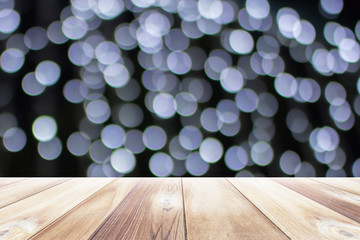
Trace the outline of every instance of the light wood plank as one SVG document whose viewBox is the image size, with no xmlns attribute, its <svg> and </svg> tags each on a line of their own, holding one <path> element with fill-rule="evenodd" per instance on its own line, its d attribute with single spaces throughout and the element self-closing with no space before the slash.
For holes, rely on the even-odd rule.
<svg viewBox="0 0 360 240">
<path fill-rule="evenodd" d="M 293 179 L 279 178 L 277 179 L 273 179 L 277 182 L 319 203 L 333 210 L 358 222 L 360 222 L 360 196 L 348 192 L 314 180 L 305 178 L 297 179 Z M 351 184 L 352 180 L 347 183 Z"/>
<path fill-rule="evenodd" d="M 187 235 L 189 240 L 196 239 L 263 239 L 288 239 L 288 237 L 283 233 L 251 203 L 233 186 L 225 179 L 209 178 L 205 179 L 185 178 L 183 180 L 185 209 L 186 213 Z"/>
<path fill-rule="evenodd" d="M 0 181 L 0 187 L 3 186 L 15 183 L 17 182 L 27 180 L 24 178 L 1 178 Z"/>
<path fill-rule="evenodd" d="M 185 238 L 182 202 L 181 180 L 172 178 L 170 179 L 143 179 L 124 199 L 107 218 L 89 239 L 105 239 L 109 240 L 116 239 L 139 239 L 143 240 L 150 239 L 179 239 L 183 240 Z"/>
<path fill-rule="evenodd" d="M 88 239 L 99 226 L 118 205 L 131 190 L 139 183 L 140 179 L 121 178 L 115 180 L 101 189 L 82 203 L 49 226 L 30 239 L 42 240 L 46 240 L 50 239 L 54 240 L 59 239 L 59 240 L 68 239 Z"/>
<path fill-rule="evenodd" d="M 45 227 L 70 210 L 112 180 L 113 179 L 91 179 L 82 178 L 78 179 L 73 179 L 41 192 L 19 201 L 1 209 L 0 210 L 0 239 L 27 239 Z"/>
<path fill-rule="evenodd" d="M 311 178 L 315 181 L 317 181 L 343 190 L 355 194 L 360 195 L 360 180 L 357 178 Z"/>
<path fill-rule="evenodd" d="M 275 182 L 268 179 L 252 178 L 254 179 L 229 179 L 232 183 L 270 219 L 292 239 L 360 239 L 360 224 L 292 190 Z"/>
<path fill-rule="evenodd" d="M 61 183 L 70 180 L 63 178 L 33 178 L 31 179 L 27 179 L 23 181 L 17 181 L 17 182 L 0 187 L 1 194 L 0 195 L 0 208 L 2 208 L 17 201 L 18 201 L 30 196 L 47 189 Z"/>
</svg>

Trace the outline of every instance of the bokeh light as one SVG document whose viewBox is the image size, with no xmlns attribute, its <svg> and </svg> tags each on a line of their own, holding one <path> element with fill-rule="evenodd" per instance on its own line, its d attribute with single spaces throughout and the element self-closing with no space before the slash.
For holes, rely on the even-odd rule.
<svg viewBox="0 0 360 240">
<path fill-rule="evenodd" d="M 220 141 L 216 139 L 212 138 L 206 138 L 201 144 L 199 149 L 200 155 L 204 161 L 208 162 L 209 163 L 213 163 L 219 161 L 223 154 L 223 147 Z"/>
<path fill-rule="evenodd" d="M 281 156 L 280 161 L 280 166 L 283 172 L 284 171 L 286 174 L 291 175 L 296 174 L 299 169 L 298 166 L 300 166 L 301 162 L 301 160 L 298 155 L 298 154 L 290 150 L 286 150 Z"/>
<path fill-rule="evenodd" d="M 156 153 L 150 158 L 149 165 L 151 172 L 156 176 L 162 177 L 169 176 L 173 171 L 174 165 L 173 161 L 171 157 L 164 153 L 158 152 L 160 153 Z"/>
<path fill-rule="evenodd" d="M 193 152 L 187 159 L 185 165 L 188 172 L 192 175 L 197 176 L 201 176 L 205 174 L 208 171 L 209 167 L 209 163 L 203 160 L 198 152 Z"/>
<path fill-rule="evenodd" d="M 161 127 L 155 126 L 151 126 L 147 128 L 146 128 L 143 134 L 143 138 L 142 139 L 146 147 L 151 150 L 158 150 L 162 149 L 165 145 L 167 140 L 167 137 L 165 132 Z"/>
<path fill-rule="evenodd" d="M 72 154 L 76 156 L 82 156 L 86 154 L 89 150 L 90 144 L 90 140 L 88 136 L 80 132 L 75 132 L 70 135 L 67 141 L 67 147 L 71 154 Z"/>
<path fill-rule="evenodd" d="M 117 171 L 124 174 L 132 171 L 135 166 L 136 161 L 134 156 L 130 151 L 126 149 L 121 148 L 116 150 L 111 154 L 110 159 L 112 167 Z"/>
<path fill-rule="evenodd" d="M 40 50 L 44 48 L 47 45 L 48 41 L 46 30 L 40 27 L 36 26 L 29 29 L 25 32 L 24 40 L 25 44 L 29 49 L 34 50 Z"/>
<path fill-rule="evenodd" d="M 24 53 L 20 50 L 15 48 L 11 48 L 6 50 L 1 54 L 0 59 L 0 65 L 2 70 L 9 73 L 13 73 L 16 72 L 23 66 L 24 62 Z"/>
<path fill-rule="evenodd" d="M 27 1 L 0 0 L 0 136 L 1 140 L 0 155 L 0 176 L 15 175 L 93 176 L 99 177 L 140 176 L 293 176 L 298 177 L 325 176 L 329 177 L 360 176 L 360 151 L 358 147 L 358 123 L 360 116 L 360 21 L 353 3 L 342 0 L 324 0 L 282 3 L 271 0 L 248 0 L 240 2 L 232 0 L 183 0 L 179 1 L 159 0 L 73 0 L 69 2 L 43 3 L 33 0 Z"/>
<path fill-rule="evenodd" d="M 125 131 L 118 125 L 112 124 L 103 128 L 101 134 L 101 139 L 104 145 L 109 148 L 111 149 L 115 149 L 120 147 L 124 144 L 125 138 Z"/>
<path fill-rule="evenodd" d="M 234 171 L 238 171 L 246 167 L 247 163 L 248 165 L 249 158 L 248 154 L 245 149 L 240 146 L 232 146 L 226 151 L 225 158 L 225 162 L 228 168 Z"/>
<path fill-rule="evenodd" d="M 41 116 L 37 118 L 36 118 L 34 122 L 33 121 L 32 130 L 33 134 L 36 139 L 42 142 L 46 142 L 52 140 L 56 135 L 58 129 L 57 128 L 57 124 L 54 118 L 50 116 Z"/>
<path fill-rule="evenodd" d="M 58 137 L 46 142 L 39 142 L 38 147 L 38 151 L 40 155 L 43 159 L 49 160 L 53 160 L 59 157 L 62 151 L 62 144 Z"/>
<path fill-rule="evenodd" d="M 20 17 L 19 13 L 15 10 L 10 8 L 6 8 L 4 5 L 4 8 L 0 9 L 0 32 L 6 34 L 12 33 L 13 32 L 17 29 L 20 24 Z"/>
<path fill-rule="evenodd" d="M 55 62 L 46 60 L 48 61 L 44 61 L 38 64 L 36 68 L 35 73 L 36 78 L 39 83 L 45 86 L 49 86 L 53 85 L 59 80 L 60 74 L 60 67 Z"/>
<path fill-rule="evenodd" d="M 27 141 L 26 135 L 24 131 L 22 129 L 18 128 L 14 127 L 16 128 L 11 128 L 6 131 L 3 136 L 3 143 L 6 149 L 11 152 L 16 152 L 21 151 L 24 147 Z"/>
<path fill-rule="evenodd" d="M 251 157 L 255 164 L 262 166 L 265 166 L 269 164 L 273 159 L 273 150 L 271 146 L 266 142 L 262 141 L 257 141 L 251 148 Z"/>
</svg>

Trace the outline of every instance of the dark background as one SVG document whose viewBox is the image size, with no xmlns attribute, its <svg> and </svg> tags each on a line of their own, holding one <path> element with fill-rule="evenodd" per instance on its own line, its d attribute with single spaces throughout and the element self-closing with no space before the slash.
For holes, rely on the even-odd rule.
<svg viewBox="0 0 360 240">
<path fill-rule="evenodd" d="M 15 153 L 8 152 L 0 143 L 0 176 L 86 176 L 87 168 L 92 162 L 89 156 L 77 157 L 70 154 L 66 148 L 66 140 L 70 134 L 78 130 L 80 121 L 84 114 L 82 104 L 74 104 L 69 102 L 63 97 L 62 90 L 66 81 L 78 77 L 78 67 L 74 66 L 68 59 L 67 52 L 72 40 L 62 45 L 56 45 L 49 42 L 45 48 L 39 51 L 30 51 L 26 56 L 25 65 L 17 72 L 10 75 L 0 70 L 0 81 L 8 81 L 13 89 L 14 94 L 10 103 L 4 107 L 0 108 L 0 112 L 11 112 L 15 114 L 18 120 L 18 124 L 27 134 L 27 144 L 22 151 Z M 276 132 L 272 142 L 275 154 L 273 163 L 266 167 L 250 166 L 248 170 L 255 173 L 261 173 L 266 176 L 284 176 L 277 162 L 282 152 L 288 149 L 296 151 L 301 158 L 312 163 L 316 170 L 318 176 L 324 176 L 328 167 L 316 162 L 309 144 L 299 144 L 292 136 L 285 123 L 286 115 L 290 109 L 297 107 L 305 111 L 313 127 L 327 125 L 336 128 L 328 113 L 328 105 L 322 95 L 318 102 L 314 104 L 299 103 L 293 100 L 285 100 L 276 94 L 273 85 L 273 80 L 269 77 L 263 77 L 267 79 L 268 89 L 277 99 L 279 103 L 279 110 L 274 117 Z M 326 22 L 335 21 L 354 30 L 358 17 L 358 9 L 354 1 L 345 1 L 343 10 L 336 18 L 332 19 L 322 15 L 317 1 L 270 1 L 272 16 L 280 7 L 290 7 L 296 9 L 301 17 L 313 23 L 317 33 L 316 40 L 327 46 L 322 34 L 322 30 Z M 60 13 L 70 2 L 55 0 L 29 0 L 15 2 L 15 8 L 21 15 L 21 23 L 16 33 L 25 33 L 30 27 L 39 26 L 46 28 L 52 22 L 59 19 Z M 57 120 L 58 126 L 58 135 L 63 143 L 63 150 L 58 159 L 51 161 L 42 160 L 37 151 L 37 142 L 32 135 L 31 126 L 35 118 L 44 114 L 53 116 Z M 50 87 L 41 95 L 34 97 L 26 95 L 21 88 L 21 80 L 26 73 L 33 71 L 39 62 L 48 59 L 53 60 L 60 64 L 62 70 L 59 82 L 55 85 Z M 338 131 L 341 141 L 341 146 L 347 155 L 347 160 L 344 170 L 350 176 L 353 161 L 360 156 L 360 151 L 358 146 L 360 129 L 358 123 L 360 117 L 356 116 L 355 126 L 348 132 Z M 292 60 L 286 47 L 282 46 L 280 54 L 286 63 L 286 71 L 295 76 L 311 77 L 317 80 L 323 89 L 328 79 L 316 72 L 309 63 L 301 64 Z M 145 119 L 138 129 L 143 130 L 149 125 L 156 123 L 167 129 L 169 135 L 174 134 L 181 129 L 180 118 L 176 116 L 169 120 L 155 119 L 148 111 L 144 111 Z M 225 150 L 233 144 L 235 140 L 247 139 L 252 127 L 250 115 L 242 114 L 242 129 L 236 138 L 228 138 L 218 134 L 209 134 L 221 140 Z M 350 103 L 358 93 L 354 87 L 359 72 L 350 74 L 333 75 L 331 80 L 341 81 L 347 92 Z M 152 176 L 148 166 L 148 160 L 153 152 L 146 150 L 141 154 L 137 155 L 137 165 L 134 171 L 126 176 Z M 125 12 L 119 17 L 110 21 L 104 21 L 99 29 L 108 39 L 112 39 L 113 30 L 120 22 L 133 20 L 132 12 Z M 217 163 L 212 165 L 205 176 L 234 176 L 235 172 L 228 169 L 222 159 Z M 208 52 L 221 41 L 210 35 L 197 40 L 192 41 L 192 45 L 200 46 Z M 128 56 L 132 59 L 136 67 L 134 78 L 140 80 L 142 70 L 136 59 L 138 47 L 129 52 Z M 213 107 L 221 99 L 228 96 L 226 92 L 220 91 L 206 104 Z M 114 97 L 113 89 L 107 89 L 105 93 L 111 104 L 119 100 Z M 141 96 L 136 101 L 140 106 L 145 107 L 143 100 L 146 92 L 142 91 Z M 5 48 L 6 40 L 0 40 L 0 47 L 2 52 Z M 226 27 L 237 27 L 239 23 L 235 22 Z M 242 9 L 245 1 L 236 1 Z M 220 87 L 211 81 L 214 91 Z M 255 39 L 263 33 L 252 33 Z"/>
</svg>

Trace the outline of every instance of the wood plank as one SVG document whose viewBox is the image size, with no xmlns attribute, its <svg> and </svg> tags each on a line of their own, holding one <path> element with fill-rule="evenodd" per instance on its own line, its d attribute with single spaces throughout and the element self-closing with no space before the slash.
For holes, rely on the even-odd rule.
<svg viewBox="0 0 360 240">
<path fill-rule="evenodd" d="M 255 179 L 229 179 L 232 183 L 270 219 L 292 239 L 360 239 L 360 224 L 300 194 L 284 186 L 269 179 L 263 179 L 257 178 Z"/>
<path fill-rule="evenodd" d="M 360 196 L 348 192 L 329 185 L 318 182 L 311 179 L 304 178 L 293 180 L 288 179 L 284 178 L 276 178 L 275 181 L 317 202 L 335 211 L 356 221 L 360 223 Z M 348 181 L 349 185 L 352 181 Z"/>
<path fill-rule="evenodd" d="M 3 186 L 15 183 L 20 181 L 24 181 L 26 179 L 24 178 L 1 178 L 0 181 L 0 187 Z"/>
<path fill-rule="evenodd" d="M 283 233 L 251 203 L 233 186 L 225 179 L 209 178 L 205 179 L 185 178 L 183 180 L 185 211 L 186 209 L 186 216 L 187 236 L 189 240 L 196 239 L 288 239 L 288 237 Z"/>
<path fill-rule="evenodd" d="M 61 240 L 66 239 L 88 239 L 91 235 L 108 216 L 119 204 L 130 191 L 139 183 L 140 179 L 122 178 L 121 179 L 117 179 L 104 187 L 70 211 L 57 220 L 52 224 L 31 238 L 32 239 L 40 240 L 42 239 L 46 240 L 51 239 L 55 240 L 57 239 Z"/>
<path fill-rule="evenodd" d="M 150 239 L 185 239 L 184 223 L 182 202 L 181 179 L 170 178 L 156 179 L 152 178 L 150 179 L 144 179 L 137 185 L 131 191 L 98 228 L 89 239 L 139 239 L 143 240 Z"/>
<path fill-rule="evenodd" d="M 19 181 L 0 187 L 1 194 L 0 195 L 0 208 L 2 208 L 17 201 L 18 201 L 30 196 L 47 189 L 61 183 L 70 180 L 63 178 L 30 178 L 32 179 L 27 179 L 23 181 Z"/>
<path fill-rule="evenodd" d="M 75 179 L 65 182 L 12 204 L 4 208 L 0 209 L 0 238 L 5 239 L 27 239 L 45 227 L 70 210 L 112 180 L 113 179 L 93 179 L 82 178 L 78 179 Z"/>
<path fill-rule="evenodd" d="M 360 195 L 360 180 L 357 178 L 311 178 L 315 181 L 317 181 L 343 190 L 355 194 Z"/>
</svg>

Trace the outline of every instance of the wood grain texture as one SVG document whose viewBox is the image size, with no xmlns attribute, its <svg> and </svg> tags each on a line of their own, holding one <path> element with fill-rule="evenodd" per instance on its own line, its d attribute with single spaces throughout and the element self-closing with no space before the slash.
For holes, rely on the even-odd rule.
<svg viewBox="0 0 360 240">
<path fill-rule="evenodd" d="M 10 204 L 45 190 L 63 182 L 67 181 L 70 179 L 58 178 L 48 179 L 36 178 L 28 179 L 23 181 L 19 181 L 9 184 L 0 187 L 1 196 L 0 194 L 0 209 Z"/>
<path fill-rule="evenodd" d="M 70 210 L 89 196 L 111 181 L 111 179 L 84 179 L 69 180 L 68 181 L 19 201 L 0 209 L 0 238 L 5 239 L 27 239 L 50 224 L 58 218 Z"/>
<path fill-rule="evenodd" d="M 181 179 L 172 179 L 144 179 L 140 181 L 114 210 L 98 228 L 89 239 L 145 239 L 185 239 L 181 184 Z"/>
<path fill-rule="evenodd" d="M 310 199 L 319 203 L 335 211 L 356 221 L 360 223 L 360 196 L 337 188 L 326 184 L 309 179 L 304 178 L 294 181 L 290 179 L 281 178 L 275 179 L 275 181 L 305 196 Z"/>
<path fill-rule="evenodd" d="M 360 239 L 360 224 L 292 190 L 280 184 L 270 180 L 257 178 L 258 179 L 228 179 L 274 223 L 288 235 L 292 239 Z"/>
<path fill-rule="evenodd" d="M 325 179 L 319 178 L 247 178 L 243 179 L 229 178 L 94 178 L 78 178 L 0 179 L 0 214 L 0 240 L 49 240 L 71 240 L 100 239 L 109 240 L 128 239 L 132 240 L 163 239 L 199 240 L 224 239 L 255 239 L 268 240 L 289 239 L 302 240 L 333 239 L 360 240 L 360 180 L 352 178 Z"/>
<path fill-rule="evenodd" d="M 24 178 L 1 178 L 0 183 L 0 187 L 3 186 L 15 183 L 20 181 L 24 181 L 26 179 Z"/>
<path fill-rule="evenodd" d="M 226 179 L 215 179 L 211 178 L 203 179 L 189 179 L 187 178 L 183 180 L 185 210 L 186 212 L 187 236 L 189 240 L 196 239 L 285 239 L 289 239 L 279 229 L 250 202 L 240 194 L 238 190 L 231 185 Z"/>
<path fill-rule="evenodd" d="M 341 189 L 357 195 L 360 195 L 360 179 L 358 178 L 313 178 L 314 181 L 322 182 L 322 183 Z"/>
<path fill-rule="evenodd" d="M 31 238 L 39 240 L 41 239 L 46 240 L 50 239 L 54 240 L 59 239 L 59 240 L 68 239 L 88 239 L 92 234 L 106 218 L 119 204 L 130 191 L 139 183 L 140 179 L 117 179 L 112 182 L 101 189 L 70 211 L 64 215 L 52 224 Z"/>
</svg>

